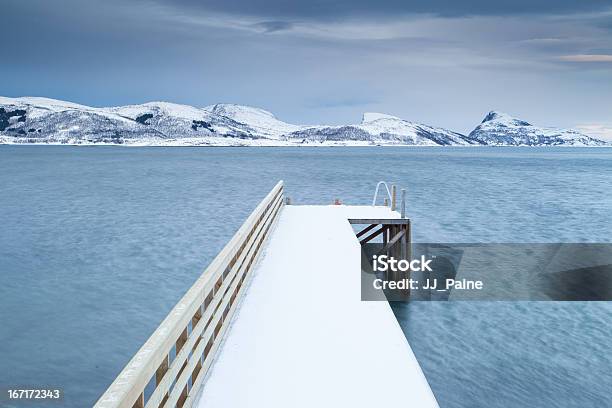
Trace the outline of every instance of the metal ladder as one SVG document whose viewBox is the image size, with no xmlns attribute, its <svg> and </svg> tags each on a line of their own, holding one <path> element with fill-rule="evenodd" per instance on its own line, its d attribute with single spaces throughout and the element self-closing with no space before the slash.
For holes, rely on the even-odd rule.
<svg viewBox="0 0 612 408">
<path fill-rule="evenodd" d="M 379 190 L 381 186 L 384 186 L 387 194 L 384 205 L 387 206 L 391 203 L 391 210 L 394 211 L 396 210 L 396 186 L 392 185 L 391 191 L 388 186 L 388 185 L 385 181 L 379 181 L 376 187 L 372 203 L 372 206 L 376 206 Z M 401 218 L 405 218 L 405 202 L 406 190 L 401 188 L 401 201 L 400 208 Z"/>
</svg>

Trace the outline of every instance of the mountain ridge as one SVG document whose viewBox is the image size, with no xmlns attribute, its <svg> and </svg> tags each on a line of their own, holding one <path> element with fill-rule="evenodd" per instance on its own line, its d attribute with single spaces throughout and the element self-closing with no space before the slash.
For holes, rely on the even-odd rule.
<svg viewBox="0 0 612 408">
<path fill-rule="evenodd" d="M 609 143 L 583 134 L 573 129 L 569 129 L 542 127 L 535 126 L 528 122 L 521 120 L 499 111 L 490 111 L 481 122 L 468 136 L 471 139 L 476 140 L 486 145 L 507 146 L 556 146 L 560 145 L 583 146 L 602 146 L 609 145 Z"/>
<path fill-rule="evenodd" d="M 462 146 L 479 145 L 528 145 L 532 146 L 547 145 L 597 146 L 608 144 L 570 129 L 541 128 L 498 111 L 490 111 L 479 125 L 468 135 L 446 129 L 409 121 L 383 113 L 365 112 L 360 123 L 343 125 L 301 125 L 288 123 L 279 119 L 271 112 L 255 107 L 223 103 L 200 107 L 160 101 L 134 105 L 107 107 L 94 107 L 43 97 L 30 97 L 14 98 L 0 97 L 0 144 L 98 144 L 212 146 L 366 145 Z"/>
</svg>

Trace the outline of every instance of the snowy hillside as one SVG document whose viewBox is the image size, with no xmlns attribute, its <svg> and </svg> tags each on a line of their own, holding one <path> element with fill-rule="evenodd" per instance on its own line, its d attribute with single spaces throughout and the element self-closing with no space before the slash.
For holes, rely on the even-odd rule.
<svg viewBox="0 0 612 408">
<path fill-rule="evenodd" d="M 252 132 L 256 133 L 269 138 L 279 140 L 284 135 L 302 129 L 303 126 L 294 125 L 280 121 L 271 113 L 262 109 L 232 104 L 214 104 L 203 109 L 213 114 L 225 117 L 230 118 L 238 123 L 247 124 Z"/>
<path fill-rule="evenodd" d="M 306 128 L 287 134 L 287 140 L 292 140 L 302 143 L 345 142 L 388 145 L 422 145 L 427 146 L 450 145 L 464 145 L 477 144 L 461 134 L 447 130 L 409 122 L 393 116 L 377 113 L 365 113 L 361 123 L 357 125 L 333 126 L 319 126 Z"/>
<path fill-rule="evenodd" d="M 604 143 L 571 130 L 542 129 L 494 111 L 468 136 L 444 129 L 411 122 L 381 113 L 364 113 L 361 123 L 339 126 L 317 126 L 289 124 L 278 119 L 270 112 L 258 108 L 229 104 L 218 104 L 201 108 L 164 102 L 153 102 L 137 105 L 103 108 L 98 108 L 45 98 L 0 98 L 0 144 L 109 144 L 142 145 L 278 146 L 303 145 L 412 145 L 422 146 L 503 144 L 512 145 L 548 145 L 552 144 L 597 145 Z"/>
<path fill-rule="evenodd" d="M 138 105 L 104 108 L 96 108 L 43 98 L 0 98 L 0 143 L 118 144 L 149 145 L 225 145 L 270 144 L 265 135 L 250 127 L 248 123 L 242 123 L 230 118 L 207 110 L 184 105 L 161 102 L 154 102 Z"/>
<path fill-rule="evenodd" d="M 606 145 L 606 142 L 587 136 L 575 130 L 567 129 L 547 128 L 537 127 L 525 121 L 510 116 L 502 112 L 491 111 L 485 117 L 481 123 L 469 134 L 469 138 L 480 142 L 487 145 L 526 145 L 530 146 L 553 145 L 584 146 L 595 146 Z"/>
</svg>

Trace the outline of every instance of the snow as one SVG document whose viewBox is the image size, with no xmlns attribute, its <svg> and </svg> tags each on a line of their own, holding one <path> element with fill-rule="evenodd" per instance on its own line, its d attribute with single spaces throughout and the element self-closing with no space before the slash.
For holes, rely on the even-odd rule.
<svg viewBox="0 0 612 408">
<path fill-rule="evenodd" d="M 0 104 L 15 105 L 28 105 L 39 106 L 58 111 L 69 109 L 90 110 L 95 109 L 87 106 L 65 101 L 42 97 L 28 97 L 12 98 L 4 97 L 0 96 Z"/>
<path fill-rule="evenodd" d="M 272 113 L 262 109 L 246 106 L 231 104 L 218 104 L 205 107 L 204 110 L 219 115 L 227 117 L 240 123 L 246 124 L 255 130 L 270 137 L 278 138 L 285 134 L 300 130 L 304 126 L 294 125 L 278 120 Z"/>
<path fill-rule="evenodd" d="M 506 113 L 497 111 L 490 111 L 485 117 L 482 122 L 483 123 L 490 122 L 494 122 L 501 125 L 510 126 L 516 126 L 518 122 L 523 122 L 519 120 Z"/>
<path fill-rule="evenodd" d="M 126 118 L 116 115 L 111 108 L 101 108 L 91 107 L 70 102 L 41 97 L 28 97 L 14 98 L 0 97 L 0 105 L 13 105 L 17 107 L 28 108 L 28 113 L 27 115 L 29 119 L 37 119 L 42 118 L 52 113 L 57 113 L 71 111 L 98 115 L 110 118 L 119 121 L 125 121 Z"/>
<path fill-rule="evenodd" d="M 404 136 L 410 138 L 414 144 L 436 145 L 436 143 L 431 140 L 419 136 L 415 125 L 409 122 L 398 119 L 396 118 L 391 117 L 387 118 L 382 118 L 359 125 L 360 128 L 370 133 L 377 135 L 384 133 L 389 133 L 400 136 Z"/>
<path fill-rule="evenodd" d="M 172 103 L 164 102 L 150 102 L 142 105 L 141 106 L 161 112 L 167 115 L 186 119 L 191 120 L 201 120 L 204 116 L 204 112 L 200 109 L 192 106 Z"/>
<path fill-rule="evenodd" d="M 362 123 L 363 124 L 381 119 L 390 119 L 401 120 L 400 118 L 382 113 L 365 112 L 363 115 L 361 124 Z"/>
<path fill-rule="evenodd" d="M 361 263 L 360 246 L 347 218 L 378 217 L 395 218 L 399 215 L 384 207 L 328 206 L 285 206 L 260 262 L 256 269 L 218 356 L 205 380 L 197 406 L 209 408 L 256 407 L 361 407 L 390 406 L 437 407 L 437 403 L 416 359 L 387 302 L 364 302 L 360 300 L 360 283 Z"/>
<path fill-rule="evenodd" d="M 557 145 L 580 146 L 601 146 L 606 145 L 606 142 L 585 135 L 575 130 L 554 128 L 538 127 L 531 124 L 525 121 L 504 113 L 496 111 L 492 111 L 487 114 L 483 120 L 470 134 L 470 138 L 476 139 L 489 145 L 516 145 L 520 146 L 533 145 Z"/>
</svg>

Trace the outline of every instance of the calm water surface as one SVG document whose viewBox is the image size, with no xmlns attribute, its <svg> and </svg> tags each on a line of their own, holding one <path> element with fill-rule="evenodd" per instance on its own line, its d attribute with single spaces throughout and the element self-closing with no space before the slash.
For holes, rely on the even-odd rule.
<svg viewBox="0 0 612 408">
<path fill-rule="evenodd" d="M 408 188 L 408 215 L 413 219 L 415 240 L 451 242 L 612 242 L 612 149 L 532 148 L 140 148 L 33 146 L 0 146 L 0 387 L 32 385 L 61 386 L 66 391 L 65 407 L 86 407 L 94 402 L 256 205 L 279 179 L 285 179 L 287 192 L 295 203 L 329 203 L 337 197 L 350 204 L 368 204 L 379 179 L 394 181 Z M 612 303 L 507 302 L 481 303 L 422 303 L 394 308 L 441 407 L 612 407 Z"/>
</svg>

